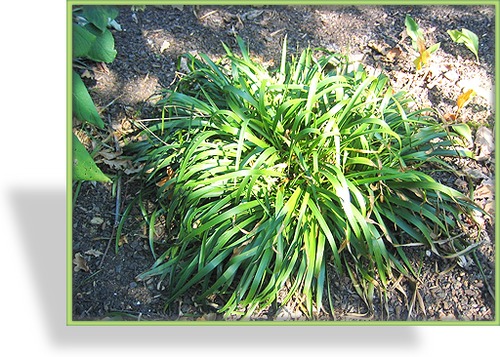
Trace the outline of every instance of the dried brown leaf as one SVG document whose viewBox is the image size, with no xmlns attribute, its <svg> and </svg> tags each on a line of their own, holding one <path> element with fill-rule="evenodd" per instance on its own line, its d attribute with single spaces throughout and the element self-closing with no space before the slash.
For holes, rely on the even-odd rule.
<svg viewBox="0 0 500 357">
<path fill-rule="evenodd" d="M 480 127 L 477 131 L 475 137 L 476 152 L 478 153 L 478 157 L 476 159 L 479 161 L 484 161 L 488 159 L 491 155 L 495 149 L 495 145 L 492 131 L 485 127 Z"/>
<path fill-rule="evenodd" d="M 215 313 L 207 313 L 209 314 L 204 314 L 203 316 L 196 319 L 196 321 L 216 321 L 217 319 L 217 314 Z"/>
<path fill-rule="evenodd" d="M 141 171 L 142 169 L 142 167 L 137 167 L 139 168 L 131 169 L 125 169 L 124 172 L 126 175 L 129 175 L 137 173 Z"/>
<path fill-rule="evenodd" d="M 452 122 L 456 121 L 457 118 L 456 114 L 452 113 L 447 113 L 443 115 L 443 119 L 447 122 Z"/>
<path fill-rule="evenodd" d="M 495 202 L 493 201 L 488 201 L 484 206 L 484 211 L 486 211 L 491 217 L 495 217 Z"/>
<path fill-rule="evenodd" d="M 88 266 L 87 262 L 83 256 L 82 257 L 81 253 L 77 253 L 76 252 L 75 257 L 73 260 L 73 264 L 75 264 L 74 271 L 77 272 L 81 270 L 82 270 L 89 273 L 90 269 Z"/>
<path fill-rule="evenodd" d="M 388 61 L 392 62 L 396 60 L 401 54 L 403 52 L 397 47 L 395 47 L 393 48 L 387 52 L 386 57 Z"/>
<path fill-rule="evenodd" d="M 111 160 L 103 159 L 102 161 L 106 164 L 111 168 L 114 169 L 123 170 L 129 167 L 130 164 L 130 160 L 123 160 L 117 159 Z"/>
<path fill-rule="evenodd" d="M 95 225 L 100 225 L 104 223 L 104 219 L 100 217 L 96 217 L 98 216 L 91 218 L 90 224 Z"/>
<path fill-rule="evenodd" d="M 99 156 L 100 154 L 104 159 L 108 160 L 112 160 L 118 157 L 124 153 L 120 150 L 121 151 L 117 151 L 113 152 L 103 150 L 99 152 Z"/>
<path fill-rule="evenodd" d="M 120 237 L 119 240 L 118 245 L 121 246 L 125 244 L 128 244 L 128 240 L 126 236 L 127 235 L 124 235 Z"/>
<path fill-rule="evenodd" d="M 83 78 L 95 79 L 94 78 L 93 72 L 92 74 L 87 68 L 81 75 L 82 79 Z"/>
<path fill-rule="evenodd" d="M 162 53 L 166 50 L 171 46 L 171 43 L 169 41 L 165 40 L 162 44 L 160 48 L 160 53 Z"/>
<path fill-rule="evenodd" d="M 91 255 L 95 257 L 98 257 L 104 254 L 98 250 L 92 249 L 88 250 L 83 253 L 86 255 Z"/>
<path fill-rule="evenodd" d="M 495 194 L 495 189 L 494 185 L 490 184 L 484 184 L 484 183 L 478 187 L 474 192 L 474 198 L 476 199 L 493 198 Z"/>
</svg>

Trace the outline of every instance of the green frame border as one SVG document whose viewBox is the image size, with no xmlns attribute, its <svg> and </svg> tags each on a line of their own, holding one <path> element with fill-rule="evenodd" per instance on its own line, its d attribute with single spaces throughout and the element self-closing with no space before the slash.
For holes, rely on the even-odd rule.
<svg viewBox="0 0 500 357">
<path fill-rule="evenodd" d="M 166 0 L 79 0 L 67 0 L 66 7 L 66 35 L 67 57 L 66 80 L 67 91 L 66 102 L 66 147 L 67 151 L 66 162 L 66 216 L 66 248 L 66 294 L 66 326 L 73 326 L 500 326 L 500 272 L 500 228 L 495 216 L 495 320 L 489 321 L 362 321 L 241 321 L 73 321 L 72 316 L 72 308 L 73 304 L 72 293 L 72 229 L 73 225 L 72 198 L 72 36 L 71 28 L 72 18 L 72 7 L 80 5 L 242 5 L 353 5 L 353 0 L 239 0 L 180 0 L 176 1 Z M 493 6 L 495 10 L 495 106 L 500 103 L 499 82 L 498 72 L 500 68 L 500 5 L 497 0 L 474 1 L 460 0 L 451 1 L 447 0 L 412 0 L 408 1 L 396 0 L 360 0 L 356 5 L 386 6 L 391 5 L 409 6 L 424 5 L 432 6 L 459 5 L 468 5 Z M 495 148 L 497 155 L 495 159 L 495 177 L 497 177 L 499 159 L 498 154 L 500 146 L 496 140 L 500 135 L 500 127 L 496 124 L 500 122 L 500 114 L 496 107 L 495 114 Z M 499 202 L 495 199 L 495 212 L 499 212 Z M 495 191 L 499 192 L 500 185 L 496 179 L 495 184 Z"/>
</svg>

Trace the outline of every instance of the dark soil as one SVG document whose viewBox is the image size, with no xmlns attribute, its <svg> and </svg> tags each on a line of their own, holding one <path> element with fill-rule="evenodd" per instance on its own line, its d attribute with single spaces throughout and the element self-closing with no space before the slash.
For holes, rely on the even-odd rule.
<svg viewBox="0 0 500 357">
<path fill-rule="evenodd" d="M 224 55 L 221 41 L 236 49 L 235 33 L 241 36 L 248 44 L 253 57 L 272 67 L 279 62 L 282 40 L 287 35 L 290 54 L 307 47 L 322 47 L 350 54 L 352 60 L 364 63 L 372 73 L 382 71 L 388 75 L 394 88 L 409 91 L 421 106 L 431 106 L 446 114 L 452 112 L 458 97 L 465 89 L 473 87 L 478 94 L 461 112 L 460 120 L 468 122 L 474 133 L 470 146 L 480 154 L 479 130 L 494 130 L 494 8 L 482 6 L 378 7 L 372 6 L 170 6 L 121 7 L 117 20 L 123 31 L 113 30 L 118 54 L 114 62 L 107 65 L 88 63 L 77 70 L 88 75 L 85 79 L 98 108 L 109 125 L 109 133 L 75 124 L 74 129 L 90 148 L 100 139 L 108 153 L 118 152 L 132 130 L 131 119 L 157 117 L 154 104 L 158 91 L 171 85 L 176 77 L 178 56 L 189 51 L 208 54 L 212 59 Z M 216 312 L 216 301 L 204 306 L 195 305 L 189 295 L 164 312 L 164 287 L 158 279 L 138 282 L 134 277 L 150 268 L 154 261 L 138 213 L 133 211 L 122 233 L 119 249 L 115 253 L 115 211 L 118 195 L 120 213 L 138 192 L 138 185 L 133 175 L 133 167 L 124 160 L 97 155 L 96 159 L 103 171 L 116 178 L 117 169 L 125 172 L 120 181 L 120 194 L 116 195 L 116 186 L 89 182 L 82 183 L 73 210 L 73 255 L 83 258 L 80 265 L 75 265 L 72 288 L 74 321 L 118 319 L 129 320 L 207 320 L 222 319 Z M 421 282 L 416 283 L 401 279 L 392 285 L 387 299 L 376 297 L 372 312 L 356 293 L 347 277 L 337 276 L 331 282 L 334 287 L 334 314 L 320 313 L 318 320 L 444 320 L 483 321 L 494 320 L 495 241 L 493 220 L 480 216 L 482 232 L 472 231 L 471 242 L 483 241 L 476 253 L 477 261 L 470 255 L 459 261 L 441 259 L 418 247 L 408 253 L 417 261 L 422 259 Z M 493 151 L 480 161 L 470 160 L 457 163 L 457 173 L 439 178 L 466 192 L 466 176 L 472 176 L 475 187 L 494 188 L 495 156 Z M 404 20 L 407 13 L 422 27 L 429 43 L 441 43 L 430 64 L 417 74 L 412 60 L 416 57 L 409 38 L 404 38 Z M 477 34 L 480 40 L 479 63 L 465 46 L 453 43 L 445 31 L 466 28 Z M 302 320 L 306 317 L 293 301 L 285 307 L 260 311 L 253 318 L 260 320 Z M 494 189 L 476 196 L 476 201 L 494 214 Z M 396 47 L 402 51 L 391 62 L 386 51 Z"/>
</svg>

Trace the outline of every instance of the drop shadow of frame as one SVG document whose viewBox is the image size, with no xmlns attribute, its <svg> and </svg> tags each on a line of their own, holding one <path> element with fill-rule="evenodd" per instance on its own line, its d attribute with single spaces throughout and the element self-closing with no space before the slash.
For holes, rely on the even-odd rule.
<svg viewBox="0 0 500 357">
<path fill-rule="evenodd" d="M 261 326 L 237 326 L 228 324 L 223 326 L 132 326 L 67 326 L 66 321 L 66 298 L 70 288 L 66 286 L 67 268 L 67 246 L 71 237 L 66 237 L 67 217 L 71 213 L 66 204 L 66 193 L 64 188 L 46 187 L 48 188 L 14 188 L 10 190 L 8 200 L 14 212 L 17 228 L 21 236 L 21 246 L 26 254 L 25 261 L 19 263 L 27 265 L 30 277 L 38 295 L 39 307 L 44 313 L 46 338 L 56 347 L 82 347 L 91 345 L 99 347 L 141 347 L 142 351 L 145 346 L 158 347 L 190 347 L 196 345 L 205 348 L 222 346 L 231 347 L 254 346 L 276 348 L 310 348 L 315 346 L 320 348 L 333 347 L 347 348 L 351 347 L 395 349 L 405 350 L 419 344 L 417 329 L 413 326 Z"/>
</svg>

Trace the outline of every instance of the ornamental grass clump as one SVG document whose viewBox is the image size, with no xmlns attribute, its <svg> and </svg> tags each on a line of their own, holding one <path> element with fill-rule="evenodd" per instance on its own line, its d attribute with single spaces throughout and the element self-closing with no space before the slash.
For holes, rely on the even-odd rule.
<svg viewBox="0 0 500 357">
<path fill-rule="evenodd" d="M 420 244 L 443 258 L 454 258 L 468 248 L 453 237 L 461 228 L 461 215 L 469 216 L 476 206 L 463 194 L 438 182 L 425 172 L 451 169 L 444 156 L 457 157 L 471 155 L 461 146 L 463 130 L 443 126 L 432 117 L 430 109 L 414 111 L 407 109 L 411 99 L 404 93 L 393 93 L 386 75 L 369 76 L 363 68 L 349 69 L 346 57 L 323 50 L 305 49 L 298 58 L 288 59 L 285 40 L 280 67 L 270 72 L 251 59 L 245 43 L 238 37 L 240 57 L 224 44 L 226 56 L 217 64 L 204 54 L 183 56 L 188 71 L 158 104 L 165 115 L 142 131 L 147 138 L 128 147 L 144 165 L 144 186 L 136 199 L 149 226 L 152 251 L 158 254 L 156 264 L 138 278 L 158 275 L 167 282 L 168 305 L 189 291 L 200 302 L 215 295 L 225 302 L 219 311 L 227 315 L 239 314 L 249 317 L 257 309 L 275 304 L 284 305 L 291 299 L 301 299 L 309 318 L 321 309 L 325 292 L 332 294 L 327 264 L 352 278 L 359 293 L 369 304 L 376 288 L 384 290 L 396 276 L 418 276 L 406 249 Z M 160 220 L 167 225 L 165 242 L 154 247 L 155 227 Z M 156 203 L 150 213 L 143 202 L 152 194 Z"/>
</svg>

